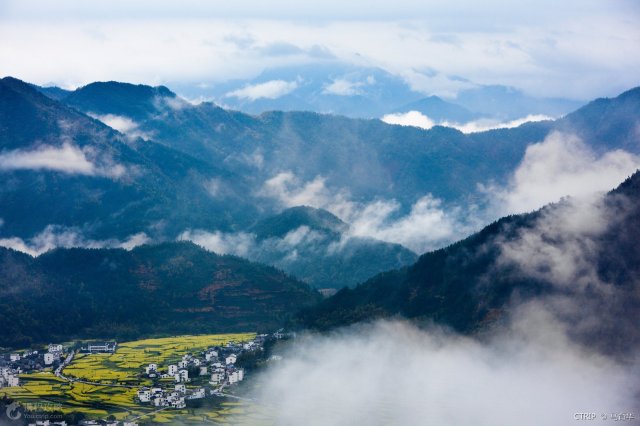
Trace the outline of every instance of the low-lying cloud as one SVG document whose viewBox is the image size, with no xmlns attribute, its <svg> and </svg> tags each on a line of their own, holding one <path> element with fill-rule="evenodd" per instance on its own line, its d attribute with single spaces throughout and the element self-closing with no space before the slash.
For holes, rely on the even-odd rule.
<svg viewBox="0 0 640 426">
<path fill-rule="evenodd" d="M 408 111 L 410 112 L 389 114 L 382 117 L 382 121 L 389 124 L 416 127 L 424 129 L 429 129 L 436 125 L 454 128 L 464 133 L 474 133 L 497 129 L 514 128 L 526 123 L 539 121 L 552 120 L 553 118 L 545 115 L 535 114 L 529 115 L 525 117 L 505 122 L 501 122 L 493 119 L 481 119 L 472 121 L 465 123 L 459 123 L 447 121 L 436 122 L 424 114 L 418 111 Z"/>
<path fill-rule="evenodd" d="M 0 238 L 0 247 L 9 248 L 26 253 L 32 256 L 37 256 L 55 248 L 72 248 L 76 247 L 85 248 L 122 248 L 130 250 L 140 245 L 147 244 L 151 242 L 150 238 L 146 233 L 142 232 L 131 235 L 123 240 L 114 239 L 98 240 L 90 239 L 86 238 L 80 230 L 73 228 L 69 228 L 57 225 L 48 225 L 44 230 L 33 237 L 27 240 L 17 237 L 12 237 Z"/>
<path fill-rule="evenodd" d="M 577 136 L 554 131 L 541 142 L 528 146 L 524 157 L 505 187 L 481 187 L 498 207 L 498 215 L 527 212 L 538 208 L 546 204 L 557 201 L 566 196 L 585 196 L 598 192 L 611 190 L 640 167 L 640 156 L 621 150 L 614 150 L 598 155 Z"/>
<path fill-rule="evenodd" d="M 372 76 L 368 76 L 364 81 L 353 81 L 347 78 L 336 78 L 330 83 L 325 85 L 323 89 L 323 94 L 329 95 L 346 96 L 355 96 L 363 93 L 363 87 L 375 84 L 375 78 Z"/>
<path fill-rule="evenodd" d="M 119 178 L 125 174 L 126 168 L 119 164 L 98 164 L 90 159 L 89 154 L 93 154 L 88 149 L 84 150 L 66 141 L 60 146 L 43 145 L 31 150 L 25 150 L 19 149 L 0 153 L 0 171 L 29 170 L 47 170 L 71 174 L 76 174 L 90 176 L 100 176 L 112 178 Z"/>
<path fill-rule="evenodd" d="M 89 115 L 110 127 L 126 135 L 131 139 L 134 139 L 139 137 L 145 139 L 151 139 L 151 135 L 148 133 L 140 130 L 138 123 L 128 117 L 111 114 L 101 115 L 89 114 Z"/>
<path fill-rule="evenodd" d="M 180 241 L 190 241 L 206 249 L 222 255 L 229 254 L 246 257 L 256 245 L 256 238 L 255 234 L 242 232 L 236 233 L 227 233 L 219 231 L 209 232 L 202 230 L 186 230 L 179 235 L 177 239 Z"/>
<path fill-rule="evenodd" d="M 389 424 L 412 425 L 444 424 L 449 425 L 564 425 L 574 423 L 576 413 L 603 413 L 628 412 L 637 408 L 634 396 L 638 390 L 637 374 L 634 370 L 589 352 L 567 339 L 563 327 L 537 305 L 522 308 L 510 327 L 483 340 L 451 334 L 439 329 L 421 330 L 408 323 L 385 321 L 338 331 L 326 336 L 301 337 L 279 364 L 272 367 L 263 377 L 255 398 L 268 406 L 279 425 L 384 425 Z"/>
<path fill-rule="evenodd" d="M 409 208 L 407 213 L 403 213 L 403 206 L 394 199 L 384 200 L 380 199 L 367 202 L 354 201 L 346 189 L 332 190 L 328 186 L 325 178 L 319 176 L 310 181 L 303 181 L 290 171 L 280 173 L 266 181 L 259 195 L 274 199 L 283 207 L 292 207 L 302 205 L 326 209 L 350 225 L 350 229 L 346 237 L 368 237 L 388 242 L 400 244 L 418 253 L 440 247 L 465 236 L 477 229 L 483 222 L 479 220 L 473 206 L 463 209 L 453 206 L 447 206 L 440 200 L 429 193 L 419 199 Z M 464 214 L 473 212 L 473 215 Z"/>
<path fill-rule="evenodd" d="M 226 94 L 225 97 L 233 97 L 246 100 L 253 101 L 264 98 L 269 99 L 276 99 L 292 92 L 298 88 L 298 81 L 272 80 L 266 82 L 253 85 L 248 85 L 240 89 L 232 91 Z"/>
</svg>

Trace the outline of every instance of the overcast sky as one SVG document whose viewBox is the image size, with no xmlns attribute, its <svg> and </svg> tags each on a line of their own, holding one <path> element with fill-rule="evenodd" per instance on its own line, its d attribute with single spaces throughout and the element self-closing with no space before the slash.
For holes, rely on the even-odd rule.
<svg viewBox="0 0 640 426">
<path fill-rule="evenodd" d="M 265 68 L 321 61 L 337 61 L 380 67 L 404 77 L 413 87 L 427 93 L 455 92 L 463 78 L 478 84 L 503 84 L 516 86 L 536 96 L 559 96 L 584 99 L 615 94 L 640 83 L 640 2 L 632 0 L 520 1 L 493 0 L 477 1 L 428 0 L 362 1 L 236 0 L 232 1 L 160 0 L 115 0 L 105 1 L 75 0 L 0 0 L 0 75 L 11 75 L 40 84 L 54 83 L 68 88 L 98 80 L 116 80 L 155 84 L 175 82 L 188 83 L 213 83 L 234 78 L 252 78 Z"/>
</svg>

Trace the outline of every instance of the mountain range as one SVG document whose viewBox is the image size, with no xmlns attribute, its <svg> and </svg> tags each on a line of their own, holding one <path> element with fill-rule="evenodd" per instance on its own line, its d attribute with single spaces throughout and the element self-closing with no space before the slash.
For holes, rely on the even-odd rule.
<svg viewBox="0 0 640 426">
<path fill-rule="evenodd" d="M 112 82 L 94 83 L 73 91 L 43 89 L 10 77 L 0 80 L 0 207 L 0 238 L 5 246 L 28 248 L 35 255 L 57 246 L 127 247 L 144 242 L 172 241 L 184 234 L 220 233 L 225 238 L 246 234 L 253 238 L 257 224 L 299 204 L 327 209 L 346 223 L 353 219 L 353 211 L 373 212 L 380 201 L 391 208 L 396 216 L 407 214 L 425 197 L 431 197 L 443 211 L 485 200 L 476 187 L 483 184 L 506 185 L 529 147 L 555 131 L 578 135 L 596 154 L 621 149 L 639 155 L 636 118 L 640 112 L 640 89 L 633 89 L 613 99 L 598 99 L 559 120 L 528 123 L 516 128 L 466 134 L 454 129 L 437 126 L 429 130 L 385 124 L 378 120 L 363 120 L 306 112 L 271 112 L 255 116 L 223 109 L 211 103 L 192 105 L 166 88 Z M 413 262 L 411 251 L 368 238 L 348 224 L 336 245 L 336 233 L 324 235 L 323 249 L 299 246 L 296 259 L 257 238 L 257 247 L 241 251 L 233 247 L 225 251 L 281 267 L 318 286 L 338 288 L 360 282 L 372 274 Z M 322 253 L 330 264 L 327 268 L 313 268 Z M 371 262 L 366 268 L 359 259 L 370 258 L 391 260 Z M 287 232 L 297 231 L 292 224 Z"/>
<path fill-rule="evenodd" d="M 576 273 L 575 280 L 608 284 L 617 296 L 608 312 L 624 316 L 635 307 L 636 260 L 630 241 L 637 237 L 638 174 L 605 198 L 602 205 L 583 205 L 567 200 L 526 215 L 506 217 L 461 242 L 420 256 L 400 245 L 371 238 L 367 232 L 378 215 L 412 215 L 417 206 L 437 206 L 441 211 L 479 202 L 479 184 L 507 185 L 529 148 L 556 131 L 577 136 L 596 155 L 619 152 L 640 155 L 637 118 L 640 114 L 640 87 L 614 98 L 595 100 L 560 119 L 524 124 L 519 127 L 466 134 L 441 125 L 428 130 L 311 112 L 266 112 L 257 116 L 221 108 L 211 103 L 191 104 L 167 88 L 99 81 L 73 91 L 38 87 L 7 76 L 0 81 L 0 246 L 21 250 L 2 249 L 2 314 L 14 325 L 5 327 L 3 339 L 14 345 L 83 333 L 105 335 L 112 326 L 118 336 L 181 332 L 198 325 L 205 332 L 281 325 L 289 314 L 319 301 L 320 295 L 307 287 L 332 288 L 352 287 L 301 313 L 293 323 L 321 330 L 381 316 L 400 315 L 414 319 L 440 322 L 460 331 L 472 332 L 503 318 L 514 298 L 525 300 L 560 294 L 556 279 L 543 274 L 554 266 L 549 260 L 527 269 L 504 253 L 519 253 L 515 242 L 542 239 L 552 253 L 574 252 L 574 246 L 596 247 L 583 264 L 598 266 L 586 276 Z M 559 229 L 582 212 L 593 212 L 594 227 Z M 573 296 L 596 301 L 600 287 Z M 432 97 L 421 107 L 449 108 Z M 620 348 L 620 334 L 611 333 L 611 347 Z M 450 107 L 454 114 L 476 114 L 469 109 Z M 146 308 L 134 313 L 139 300 L 144 300 Z M 280 268 L 276 269 L 244 260 L 238 256 Z M 46 322 L 53 311 L 60 321 Z M 616 220 L 599 217 L 604 211 Z M 59 306 L 74 305 L 60 313 Z"/>
<path fill-rule="evenodd" d="M 134 248 L 131 252 L 123 249 L 55 249 L 35 258 L 6 248 L 0 248 L 0 334 L 0 346 L 22 346 L 87 336 L 124 339 L 153 334 L 224 332 L 267 330 L 279 327 L 288 315 L 304 306 L 318 301 L 321 296 L 308 286 L 278 270 L 231 256 L 218 256 L 186 241 Z"/>
<path fill-rule="evenodd" d="M 221 83 L 175 84 L 176 91 L 192 99 L 208 99 L 222 106 L 252 114 L 259 114 L 270 111 L 306 111 L 347 116 L 353 118 L 378 118 L 393 112 L 419 111 L 438 123 L 442 121 L 464 123 L 480 118 L 505 121 L 519 119 L 530 115 L 541 114 L 553 117 L 559 117 L 580 107 L 583 103 L 575 100 L 532 97 L 515 88 L 496 85 L 479 85 L 464 79 L 453 77 L 452 82 L 459 87 L 455 96 L 451 93 L 445 93 L 446 98 L 432 94 L 425 97 L 424 91 L 414 88 L 406 79 L 379 68 L 328 61 L 307 65 L 285 66 L 267 69 L 254 78 L 233 80 Z M 436 76 L 425 73 L 416 73 L 418 77 L 427 80 Z"/>
<path fill-rule="evenodd" d="M 424 254 L 411 266 L 383 273 L 352 289 L 343 289 L 334 296 L 299 313 L 298 320 L 304 327 L 325 330 L 362 321 L 399 316 L 418 322 L 434 322 L 462 333 L 477 333 L 505 321 L 516 309 L 530 302 L 537 302 L 557 316 L 561 322 L 569 324 L 570 336 L 588 346 L 603 352 L 633 356 L 640 344 L 640 336 L 636 325 L 640 318 L 640 253 L 636 246 L 640 236 L 640 170 L 608 194 L 585 199 L 568 198 L 531 213 L 505 217 L 463 240 L 442 249 Z"/>
</svg>

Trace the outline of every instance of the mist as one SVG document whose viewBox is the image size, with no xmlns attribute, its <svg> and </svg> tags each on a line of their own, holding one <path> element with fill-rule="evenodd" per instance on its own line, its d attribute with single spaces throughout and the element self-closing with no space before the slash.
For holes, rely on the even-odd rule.
<svg viewBox="0 0 640 426">
<path fill-rule="evenodd" d="M 0 247 L 8 248 L 28 254 L 32 256 L 38 256 L 50 250 L 57 248 L 121 248 L 130 250 L 140 245 L 152 243 L 151 239 L 146 233 L 142 232 L 130 235 L 123 240 L 113 238 L 98 240 L 87 238 L 80 229 L 66 227 L 58 225 L 48 225 L 42 231 L 30 238 L 26 239 L 18 237 L 8 237 L 0 238 Z"/>
<path fill-rule="evenodd" d="M 598 415 L 637 410 L 638 375 L 637 365 L 619 364 L 608 358 L 592 353 L 567 339 L 562 325 L 536 304 L 520 308 L 509 326 L 483 339 L 460 336 L 436 327 L 421 329 L 403 321 L 383 321 L 341 330 L 326 336 L 304 336 L 297 341 L 281 363 L 267 371 L 255 397 L 273 409 L 276 424 L 284 425 L 425 424 L 460 425 L 565 425 L 574 422 L 575 413 L 592 412 Z"/>
</svg>

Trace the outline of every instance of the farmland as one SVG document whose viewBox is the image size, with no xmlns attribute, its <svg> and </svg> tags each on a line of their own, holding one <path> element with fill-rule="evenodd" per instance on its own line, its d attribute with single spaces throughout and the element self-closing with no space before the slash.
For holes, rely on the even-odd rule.
<svg viewBox="0 0 640 426">
<path fill-rule="evenodd" d="M 149 339 L 120 343 L 116 352 L 111 354 L 78 354 L 59 377 L 49 370 L 20 375 L 20 386 L 0 388 L 0 398 L 4 395 L 27 407 L 36 405 L 40 409 L 98 419 L 113 416 L 120 421 L 137 419 L 137 422 L 200 424 L 206 422 L 221 424 L 228 423 L 233 418 L 233 423 L 269 424 L 267 409 L 252 402 L 217 397 L 207 399 L 206 403 L 182 409 L 162 409 L 137 402 L 136 393 L 139 388 L 159 384 L 141 374 L 145 366 L 151 363 L 165 365 L 178 362 L 184 354 L 201 352 L 210 347 L 223 346 L 230 342 L 239 343 L 249 341 L 255 337 L 254 333 L 189 336 Z M 172 385 L 172 379 L 160 379 L 159 381 Z"/>
</svg>

